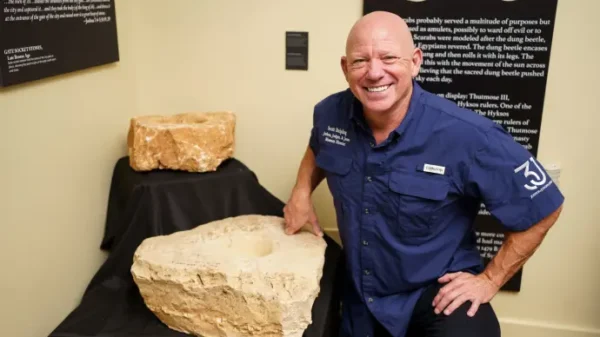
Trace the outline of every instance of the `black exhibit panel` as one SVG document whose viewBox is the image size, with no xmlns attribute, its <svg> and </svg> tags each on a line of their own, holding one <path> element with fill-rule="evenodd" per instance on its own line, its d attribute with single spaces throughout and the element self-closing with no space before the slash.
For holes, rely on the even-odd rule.
<svg viewBox="0 0 600 337">
<path fill-rule="evenodd" d="M 115 5 L 113 0 L 0 0 L 0 86 L 9 86 L 119 61 L 119 57 Z"/>
<path fill-rule="evenodd" d="M 286 70 L 308 70 L 308 65 L 309 37 L 308 32 L 286 32 Z"/>
<path fill-rule="evenodd" d="M 424 59 L 420 73 L 416 79 L 424 89 L 454 101 L 460 106 L 471 110 L 492 120 L 503 127 L 525 148 L 535 157 L 537 154 L 556 13 L 557 0 L 400 0 L 396 1 L 378 0 L 364 0 L 364 14 L 382 10 L 395 13 L 404 18 L 412 33 L 416 46 L 422 50 Z M 501 225 L 486 209 L 482 203 L 476 222 L 478 247 L 485 264 L 490 261 L 504 242 L 504 231 Z M 520 270 L 502 289 L 520 291 L 523 270 Z"/>
<path fill-rule="evenodd" d="M 196 173 L 166 170 L 162 171 L 138 172 L 131 169 L 128 157 L 123 157 L 115 164 L 109 195 L 105 232 L 100 247 L 109 253 L 108 258 L 93 277 L 86 289 L 79 305 L 61 322 L 49 336 L 54 337 L 190 337 L 166 326 L 146 307 L 130 272 L 135 250 L 145 238 L 191 229 L 202 224 L 229 217 L 250 214 L 282 216 L 284 204 L 261 185 L 253 172 L 241 162 L 233 158 L 226 161 L 214 172 Z M 305 330 L 304 337 L 325 337 L 336 336 L 339 325 L 340 295 L 338 285 L 344 272 L 343 257 L 341 247 L 329 237 L 324 236 L 327 244 L 323 274 L 320 284 L 320 292 L 312 308 L 313 323 Z"/>
</svg>

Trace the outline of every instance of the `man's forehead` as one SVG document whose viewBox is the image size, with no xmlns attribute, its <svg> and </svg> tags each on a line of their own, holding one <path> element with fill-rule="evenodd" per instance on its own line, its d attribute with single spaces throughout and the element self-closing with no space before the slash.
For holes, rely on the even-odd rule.
<svg viewBox="0 0 600 337">
<path fill-rule="evenodd" d="M 390 49 L 394 49 L 399 52 L 412 52 L 414 45 L 410 31 L 405 22 L 399 17 L 393 14 L 380 12 L 365 16 L 355 24 L 348 35 L 346 49 L 347 54 L 349 54 L 357 49 L 384 47 Z"/>
<path fill-rule="evenodd" d="M 374 27 L 371 29 L 367 29 L 359 31 L 355 31 L 348 39 L 347 44 L 347 52 L 357 48 L 384 46 L 387 48 L 392 48 L 401 49 L 402 47 L 407 45 L 406 36 L 400 32 L 385 28 L 386 27 Z"/>
<path fill-rule="evenodd" d="M 352 41 L 348 46 L 347 51 L 349 55 L 360 53 L 360 54 L 367 53 L 389 53 L 391 52 L 398 53 L 402 52 L 403 43 L 400 42 L 396 39 L 387 36 L 382 38 L 368 38 Z"/>
</svg>

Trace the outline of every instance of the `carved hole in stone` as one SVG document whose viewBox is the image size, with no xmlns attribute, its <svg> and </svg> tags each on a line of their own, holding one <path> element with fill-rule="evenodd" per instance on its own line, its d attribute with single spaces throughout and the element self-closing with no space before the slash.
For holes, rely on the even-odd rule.
<svg viewBox="0 0 600 337">
<path fill-rule="evenodd" d="M 209 120 L 206 116 L 190 115 L 179 115 L 177 116 L 162 116 L 150 117 L 140 123 L 141 125 L 152 126 L 158 126 L 165 125 L 163 126 L 176 125 L 184 125 L 202 124 L 208 122 Z"/>
<path fill-rule="evenodd" d="M 168 123 L 175 124 L 200 124 L 204 123 L 208 121 L 208 118 L 207 118 L 203 116 L 178 116 L 175 118 L 168 118 L 166 117 L 161 120 L 161 123 L 170 124 Z"/>
<path fill-rule="evenodd" d="M 201 124 L 207 122 L 207 119 L 205 118 L 198 118 L 193 122 L 196 124 Z"/>
<path fill-rule="evenodd" d="M 228 248 L 235 252 L 237 256 L 258 257 L 262 257 L 270 255 L 273 251 L 273 242 L 270 238 L 259 236 L 254 235 L 246 236 L 239 235 L 235 235 L 230 238 L 230 242 Z"/>
</svg>

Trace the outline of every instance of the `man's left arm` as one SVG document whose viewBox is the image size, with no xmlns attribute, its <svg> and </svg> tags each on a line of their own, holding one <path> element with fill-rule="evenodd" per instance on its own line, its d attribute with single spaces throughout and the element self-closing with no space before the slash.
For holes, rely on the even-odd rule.
<svg viewBox="0 0 600 337">
<path fill-rule="evenodd" d="M 439 278 L 439 282 L 445 284 L 434 299 L 432 305 L 436 314 L 449 314 L 468 301 L 472 302 L 467 314 L 472 317 L 477 311 L 480 304 L 489 302 L 501 288 L 522 267 L 541 245 L 548 232 L 556 222 L 562 210 L 564 197 L 543 168 L 532 155 L 513 139 L 513 137 L 500 127 L 496 126 L 487 131 L 481 148 L 473 155 L 473 159 L 464 178 L 464 191 L 467 196 L 481 198 L 487 208 L 504 226 L 506 230 L 504 243 L 482 273 L 477 276 L 467 272 L 448 273 Z"/>
<path fill-rule="evenodd" d="M 501 288 L 525 263 L 539 247 L 550 229 L 557 220 L 562 210 L 562 204 L 559 208 L 541 221 L 527 230 L 520 232 L 508 232 L 505 236 L 505 241 L 496 255 L 490 262 L 483 273 L 497 288 Z"/>
<path fill-rule="evenodd" d="M 471 307 L 467 312 L 469 316 L 474 316 L 481 303 L 488 303 L 496 294 L 505 283 L 509 281 L 534 253 L 541 244 L 549 230 L 557 220 L 562 210 L 562 204 L 558 209 L 538 223 L 523 232 L 505 232 L 505 241 L 495 256 L 488 264 L 482 274 L 476 275 L 460 272 L 447 274 L 440 278 L 438 282 L 447 283 L 440 291 L 431 304 L 435 307 L 434 311 L 438 314 L 443 311 L 446 316 L 450 314 L 466 301 L 471 301 Z"/>
</svg>

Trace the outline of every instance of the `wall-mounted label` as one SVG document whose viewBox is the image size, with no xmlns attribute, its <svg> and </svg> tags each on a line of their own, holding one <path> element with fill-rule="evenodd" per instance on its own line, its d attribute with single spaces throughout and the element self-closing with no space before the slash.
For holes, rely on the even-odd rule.
<svg viewBox="0 0 600 337">
<path fill-rule="evenodd" d="M 308 70 L 308 32 L 286 32 L 286 69 L 291 70 Z"/>
<path fill-rule="evenodd" d="M 23 83 L 117 61 L 119 60 L 114 0 L 96 0 L 92 1 L 70 0 L 0 0 L 0 87 Z"/>
</svg>

